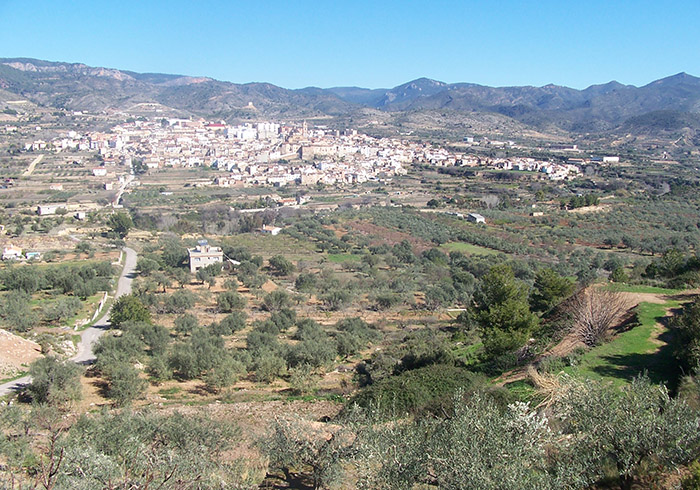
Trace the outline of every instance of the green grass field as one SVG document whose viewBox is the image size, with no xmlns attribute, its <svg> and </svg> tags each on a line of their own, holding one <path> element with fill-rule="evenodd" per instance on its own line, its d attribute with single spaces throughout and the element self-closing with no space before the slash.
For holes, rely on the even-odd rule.
<svg viewBox="0 0 700 490">
<path fill-rule="evenodd" d="M 612 341 L 596 347 L 584 354 L 577 366 L 564 370 L 570 374 L 576 374 L 584 378 L 607 381 L 617 386 L 622 386 L 638 375 L 646 372 L 653 382 L 674 385 L 677 377 L 677 364 L 672 356 L 670 342 L 670 332 L 663 322 L 669 308 L 679 307 L 678 301 L 670 301 L 663 304 L 640 303 L 637 310 L 639 325 L 619 335 Z"/>
<path fill-rule="evenodd" d="M 463 242 L 451 242 L 441 245 L 439 248 L 449 253 L 454 251 L 463 253 L 469 255 L 491 255 L 501 253 L 496 250 L 467 243 Z"/>
<path fill-rule="evenodd" d="M 653 286 L 641 285 L 630 285 L 617 283 L 613 283 L 605 287 L 605 289 L 630 293 L 646 293 L 659 294 L 672 295 L 681 293 L 683 289 L 672 289 Z"/>
<path fill-rule="evenodd" d="M 361 257 L 359 255 L 338 253 L 339 254 L 328 254 L 328 261 L 335 263 L 354 262 L 359 261 Z"/>
</svg>

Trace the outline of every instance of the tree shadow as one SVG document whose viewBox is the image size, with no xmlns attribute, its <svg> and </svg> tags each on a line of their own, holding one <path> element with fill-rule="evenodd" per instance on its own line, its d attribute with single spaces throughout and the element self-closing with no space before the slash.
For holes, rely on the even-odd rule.
<svg viewBox="0 0 700 490">
<path fill-rule="evenodd" d="M 673 349 L 671 342 L 673 335 L 670 331 L 666 331 L 657 338 L 664 343 L 655 352 L 612 355 L 601 357 L 607 364 L 593 368 L 593 371 L 602 376 L 619 378 L 630 380 L 644 373 L 654 383 L 664 383 L 672 392 L 676 390 L 681 372 L 677 362 L 673 356 Z M 668 321 L 668 317 L 660 320 Z"/>
<path fill-rule="evenodd" d="M 186 392 L 190 394 L 191 394 L 199 396 L 207 396 L 212 395 L 213 392 L 208 388 L 207 388 L 206 384 L 198 384 L 191 387 L 187 388 Z"/>
<path fill-rule="evenodd" d="M 260 489 L 275 490 L 312 490 L 314 487 L 309 478 L 304 475 L 291 472 L 287 470 L 279 474 L 267 474 L 263 482 L 259 487 Z"/>
<path fill-rule="evenodd" d="M 19 383 L 12 387 L 10 393 L 14 393 L 17 397 L 17 401 L 21 403 L 28 403 L 26 404 L 33 402 L 32 397 L 27 388 L 29 387 L 31 383 Z"/>
<path fill-rule="evenodd" d="M 636 308 L 633 308 L 625 312 L 617 325 L 613 329 L 614 334 L 618 335 L 640 325 L 637 314 Z M 661 322 L 663 317 L 658 317 L 654 320 Z"/>
<path fill-rule="evenodd" d="M 109 383 L 105 380 L 100 378 L 96 378 L 91 384 L 97 388 L 97 391 L 100 396 L 105 399 L 109 399 Z"/>
</svg>

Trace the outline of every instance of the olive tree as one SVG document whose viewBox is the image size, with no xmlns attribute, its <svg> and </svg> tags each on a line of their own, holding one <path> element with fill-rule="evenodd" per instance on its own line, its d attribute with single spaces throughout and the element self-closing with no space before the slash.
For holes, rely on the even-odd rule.
<svg viewBox="0 0 700 490">
<path fill-rule="evenodd" d="M 80 400 L 82 396 L 82 388 L 80 382 L 82 370 L 78 365 L 69 361 L 62 361 L 52 356 L 36 359 L 31 365 L 29 371 L 32 381 L 26 389 L 36 403 L 62 406 L 74 401 Z"/>
</svg>

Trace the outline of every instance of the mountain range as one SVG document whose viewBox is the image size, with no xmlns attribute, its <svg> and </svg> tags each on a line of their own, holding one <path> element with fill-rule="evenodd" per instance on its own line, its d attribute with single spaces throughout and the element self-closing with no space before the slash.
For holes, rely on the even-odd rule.
<svg viewBox="0 0 700 490">
<path fill-rule="evenodd" d="M 541 130 L 565 131 L 573 134 L 624 132 L 630 133 L 691 131 L 700 133 L 700 78 L 681 73 L 638 87 L 613 81 L 579 90 L 550 84 L 542 86 L 491 87 L 468 83 L 446 83 L 425 78 L 418 79 L 390 89 L 369 89 L 353 87 L 286 89 L 267 83 L 238 84 L 199 77 L 134 72 L 89 66 L 78 63 L 51 62 L 26 58 L 0 58 L 0 91 L 45 106 L 75 110 L 128 110 L 140 104 L 156 104 L 187 113 L 232 120 L 256 112 L 266 117 L 345 117 L 368 111 L 376 111 L 392 115 L 439 111 L 474 118 L 475 114 L 498 115 L 516 122 L 521 126 Z"/>
</svg>

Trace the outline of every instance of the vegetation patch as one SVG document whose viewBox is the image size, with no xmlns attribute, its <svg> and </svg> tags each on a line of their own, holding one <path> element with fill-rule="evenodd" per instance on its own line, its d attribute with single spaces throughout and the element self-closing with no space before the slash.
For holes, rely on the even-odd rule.
<svg viewBox="0 0 700 490">
<path fill-rule="evenodd" d="M 576 373 L 584 378 L 597 379 L 611 382 L 617 386 L 625 385 L 635 377 L 645 372 L 653 382 L 673 383 L 677 376 L 677 365 L 673 358 L 669 331 L 663 322 L 669 308 L 678 307 L 679 303 L 675 301 L 670 301 L 663 304 L 640 303 L 636 311 L 638 322 L 637 326 L 619 335 L 611 342 L 595 347 L 581 357 L 580 364 L 575 368 L 564 369 L 570 373 Z"/>
<path fill-rule="evenodd" d="M 332 253 L 327 255 L 330 262 L 336 263 L 355 262 L 359 261 L 361 257 L 359 255 L 351 254 L 336 253 Z"/>
<path fill-rule="evenodd" d="M 495 250 L 489 248 L 471 244 L 463 242 L 452 242 L 444 244 L 439 247 L 447 252 L 460 252 L 467 255 L 489 255 L 498 254 L 499 252 Z"/>
<path fill-rule="evenodd" d="M 462 368 L 448 365 L 432 365 L 402 373 L 398 375 L 383 379 L 367 387 L 358 394 L 352 401 L 362 407 L 367 408 L 371 407 L 388 415 L 420 412 L 437 410 L 441 405 L 451 402 L 454 393 L 459 389 L 470 391 L 485 389 L 487 382 L 486 378 Z"/>
</svg>

